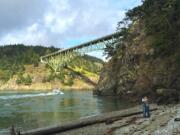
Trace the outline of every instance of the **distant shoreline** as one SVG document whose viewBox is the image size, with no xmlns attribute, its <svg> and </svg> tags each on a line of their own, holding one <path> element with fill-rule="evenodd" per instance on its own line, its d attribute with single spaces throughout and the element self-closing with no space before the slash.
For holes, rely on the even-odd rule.
<svg viewBox="0 0 180 135">
<path fill-rule="evenodd" d="M 0 92 L 5 91 L 23 91 L 21 92 L 26 91 L 47 91 L 48 92 L 54 90 L 52 89 L 0 89 Z M 91 88 L 93 89 L 83 88 L 78 89 L 76 88 L 63 88 L 59 90 L 66 91 L 92 91 L 95 89 Z"/>
</svg>

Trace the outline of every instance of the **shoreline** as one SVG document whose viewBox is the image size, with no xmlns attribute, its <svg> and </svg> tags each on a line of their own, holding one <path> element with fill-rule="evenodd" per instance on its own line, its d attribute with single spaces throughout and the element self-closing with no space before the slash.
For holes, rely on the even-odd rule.
<svg viewBox="0 0 180 135">
<path fill-rule="evenodd" d="M 21 135 L 29 134 L 29 135 L 33 134 L 34 135 L 39 135 L 42 133 L 48 133 L 48 130 L 50 134 L 63 135 L 85 135 L 83 134 L 90 135 L 118 135 L 123 134 L 140 135 L 146 135 L 150 134 L 155 135 L 163 135 L 169 133 L 168 135 L 174 134 L 175 133 L 180 134 L 180 129 L 177 127 L 180 127 L 180 121 L 175 122 L 175 118 L 180 118 L 180 104 L 175 104 L 177 105 L 165 106 L 150 105 L 152 110 L 151 113 L 151 117 L 149 118 L 143 118 L 142 115 L 142 109 L 141 105 L 127 109 L 118 111 L 115 111 L 99 115 L 93 116 L 92 116 L 74 121 L 69 122 L 51 127 L 41 128 L 28 131 L 21 132 Z"/>
<path fill-rule="evenodd" d="M 33 92 L 37 91 L 41 91 L 48 92 L 54 90 L 52 89 L 0 89 L 0 92 L 11 91 L 27 92 L 29 91 Z M 86 88 L 78 88 L 80 89 L 76 88 L 63 88 L 59 90 L 66 91 L 92 91 L 95 89 L 91 88 L 93 89 L 88 88 L 90 89 Z"/>
</svg>

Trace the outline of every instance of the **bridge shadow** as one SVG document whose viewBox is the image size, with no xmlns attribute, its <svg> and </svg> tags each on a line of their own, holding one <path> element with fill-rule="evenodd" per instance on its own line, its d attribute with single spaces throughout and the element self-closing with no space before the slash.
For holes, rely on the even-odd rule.
<svg viewBox="0 0 180 135">
<path fill-rule="evenodd" d="M 78 76 L 87 83 L 93 85 L 94 86 L 98 85 L 96 83 L 91 80 L 86 76 L 79 72 L 74 70 L 71 68 L 67 66 L 65 67 L 63 67 L 70 71 L 74 73 L 74 74 Z"/>
</svg>

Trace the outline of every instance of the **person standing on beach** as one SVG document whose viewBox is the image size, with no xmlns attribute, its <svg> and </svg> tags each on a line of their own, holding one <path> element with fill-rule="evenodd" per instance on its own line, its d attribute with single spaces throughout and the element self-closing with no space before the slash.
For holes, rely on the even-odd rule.
<svg viewBox="0 0 180 135">
<path fill-rule="evenodd" d="M 148 101 L 148 97 L 146 96 L 145 95 L 142 99 L 143 109 L 143 117 L 145 118 L 149 118 L 150 116 L 150 109 Z"/>
</svg>

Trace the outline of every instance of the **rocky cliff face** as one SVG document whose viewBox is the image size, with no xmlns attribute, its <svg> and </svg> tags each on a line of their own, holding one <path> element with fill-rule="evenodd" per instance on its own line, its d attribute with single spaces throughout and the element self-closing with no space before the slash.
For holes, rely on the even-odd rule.
<svg viewBox="0 0 180 135">
<path fill-rule="evenodd" d="M 177 62 L 177 58 L 180 53 L 180 49 L 178 44 L 173 54 L 161 57 L 155 57 L 155 49 L 151 46 L 152 40 L 153 42 L 153 37 L 148 35 L 144 32 L 144 26 L 137 23 L 132 26 L 129 30 L 129 34 L 127 39 L 123 45 L 122 43 L 118 49 L 117 48 L 117 53 L 113 56 L 105 66 L 101 73 L 99 81 L 95 91 L 96 94 L 106 96 L 113 95 L 117 95 L 123 98 L 126 98 L 130 100 L 134 100 L 138 101 L 143 94 L 150 96 L 151 100 L 156 101 L 160 103 L 162 102 L 166 103 L 173 102 L 178 102 L 180 94 L 180 69 Z"/>
</svg>

